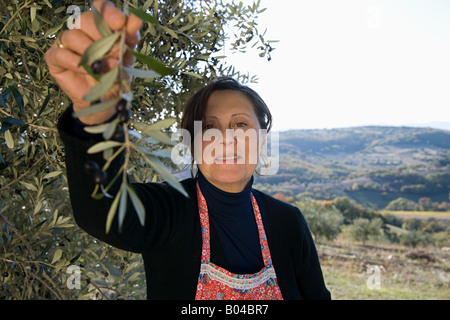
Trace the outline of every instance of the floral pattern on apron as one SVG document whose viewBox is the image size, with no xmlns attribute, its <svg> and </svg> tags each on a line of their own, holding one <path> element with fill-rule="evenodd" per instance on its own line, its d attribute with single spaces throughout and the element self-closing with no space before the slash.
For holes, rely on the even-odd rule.
<svg viewBox="0 0 450 320">
<path fill-rule="evenodd" d="M 251 199 L 257 225 L 264 264 L 263 269 L 256 273 L 252 274 L 235 274 L 230 272 L 223 268 L 216 265 L 210 261 L 210 240 L 209 217 L 206 201 L 201 191 L 197 181 L 197 189 L 198 203 L 202 233 L 202 255 L 200 272 L 198 280 L 196 295 L 196 300 L 283 300 L 282 295 L 278 283 L 274 267 L 272 261 L 259 207 L 252 193 Z"/>
</svg>

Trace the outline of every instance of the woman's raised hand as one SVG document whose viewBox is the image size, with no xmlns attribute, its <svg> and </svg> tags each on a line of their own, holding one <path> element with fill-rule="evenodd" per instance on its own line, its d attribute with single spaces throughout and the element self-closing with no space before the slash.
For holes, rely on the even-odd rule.
<svg viewBox="0 0 450 320">
<path fill-rule="evenodd" d="M 57 41 L 49 48 L 45 55 L 45 60 L 48 66 L 49 71 L 61 88 L 73 102 L 73 107 L 75 112 L 79 111 L 90 106 L 90 103 L 81 99 L 97 82 L 82 66 L 78 66 L 82 55 L 91 43 L 101 38 L 101 36 L 95 25 L 93 12 L 89 11 L 80 15 L 80 28 L 67 30 L 60 34 Z M 110 2 L 105 0 L 96 0 L 94 4 L 98 12 L 100 12 L 112 31 L 122 30 L 126 25 L 126 43 L 129 47 L 134 48 L 140 39 L 139 31 L 142 21 L 132 14 L 127 19 L 123 13 Z M 81 121 L 90 125 L 103 123 L 113 116 L 116 108 L 112 108 L 92 115 L 78 118 Z M 104 60 L 104 66 L 102 74 L 113 68 L 117 65 L 119 52 L 113 52 L 108 58 Z M 133 55 L 128 52 L 124 52 L 123 60 L 124 66 L 132 66 L 135 60 Z M 118 86 L 115 86 L 106 93 L 102 100 L 106 100 L 114 98 L 118 95 Z"/>
</svg>

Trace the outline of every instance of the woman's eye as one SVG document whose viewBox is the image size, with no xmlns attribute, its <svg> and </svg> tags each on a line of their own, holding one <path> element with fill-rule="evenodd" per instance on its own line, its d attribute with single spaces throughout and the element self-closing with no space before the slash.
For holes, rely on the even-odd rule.
<svg viewBox="0 0 450 320">
<path fill-rule="evenodd" d="M 247 126 L 247 123 L 243 122 L 240 122 L 236 124 L 235 127 L 242 128 Z"/>
<path fill-rule="evenodd" d="M 206 130 L 214 128 L 214 125 L 208 124 L 207 124 L 203 126 L 203 130 Z"/>
</svg>

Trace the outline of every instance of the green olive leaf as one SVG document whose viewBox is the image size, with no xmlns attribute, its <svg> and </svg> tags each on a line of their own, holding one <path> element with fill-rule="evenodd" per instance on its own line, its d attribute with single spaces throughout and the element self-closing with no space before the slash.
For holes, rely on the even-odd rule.
<svg viewBox="0 0 450 320">
<path fill-rule="evenodd" d="M 89 107 L 76 112 L 71 115 L 75 118 L 77 118 L 94 114 L 105 110 L 115 105 L 119 102 L 120 99 L 112 99 L 99 103 L 95 104 Z"/>
<path fill-rule="evenodd" d="M 49 36 L 57 33 L 63 26 L 66 22 L 65 19 L 64 21 L 57 25 L 51 28 L 47 29 L 43 37 L 45 38 Z"/>
<path fill-rule="evenodd" d="M 173 148 L 169 148 L 154 150 L 156 151 L 151 151 L 144 147 L 140 146 L 141 150 L 147 154 L 154 157 L 163 158 L 171 158 L 172 156 L 172 154 Z"/>
<path fill-rule="evenodd" d="M 182 3 L 179 9 L 179 11 L 177 15 L 170 20 L 169 21 L 167 24 L 170 25 L 177 21 L 180 17 L 183 12 L 184 4 Z"/>
<path fill-rule="evenodd" d="M 167 119 L 160 120 L 155 123 L 151 124 L 147 124 L 135 121 L 134 124 L 139 130 L 146 132 L 151 131 L 157 131 L 171 127 L 178 120 L 175 118 L 165 118 Z"/>
<path fill-rule="evenodd" d="M 62 256 L 63 251 L 60 249 L 56 249 L 51 263 L 52 264 L 56 263 Z"/>
<path fill-rule="evenodd" d="M 183 74 L 191 76 L 194 78 L 200 79 L 204 78 L 202 76 L 196 73 L 192 72 L 185 71 L 184 73 L 183 71 Z"/>
<path fill-rule="evenodd" d="M 177 120 L 173 118 L 168 118 L 159 121 L 153 124 L 146 124 L 141 122 L 133 121 L 133 124 L 136 129 L 141 131 L 145 134 L 160 142 L 169 145 L 174 146 L 178 143 L 176 141 L 172 141 L 169 135 L 161 131 L 161 130 L 169 127 L 173 125 Z"/>
<path fill-rule="evenodd" d="M 172 37 L 178 39 L 178 35 L 172 30 L 171 29 L 166 27 L 162 27 L 162 29 L 166 32 Z"/>
<path fill-rule="evenodd" d="M 96 60 L 103 58 L 106 53 L 110 50 L 115 43 L 121 34 L 122 33 L 118 32 L 102 38 L 92 43 L 85 51 L 82 56 L 78 66 L 86 65 L 90 64 Z"/>
<path fill-rule="evenodd" d="M 95 80 L 99 81 L 101 77 L 101 75 L 99 74 L 94 74 L 89 66 L 85 65 L 83 65 L 83 67 L 87 73 L 91 75 Z"/>
<path fill-rule="evenodd" d="M 150 15 L 144 11 L 140 9 L 135 8 L 130 6 L 131 7 L 128 7 L 129 12 L 135 15 L 141 19 L 147 22 L 154 24 L 159 24 L 158 20 L 154 17 Z"/>
<path fill-rule="evenodd" d="M 142 226 L 144 226 L 145 220 L 145 208 L 136 193 L 132 186 L 127 184 L 126 187 L 127 190 L 133 205 L 135 209 L 139 219 Z"/>
<path fill-rule="evenodd" d="M 140 153 L 147 163 L 149 163 L 153 170 L 172 187 L 186 197 L 189 198 L 189 196 L 182 185 L 175 178 L 165 167 L 163 163 L 158 159 L 154 157 L 146 155 L 148 154 L 138 146 L 134 148 Z"/>
<path fill-rule="evenodd" d="M 113 86 L 115 81 L 116 81 L 118 73 L 118 67 L 115 67 L 115 68 L 111 70 L 107 73 L 102 76 L 98 84 L 91 88 L 89 92 L 89 93 L 84 96 L 83 95 L 83 100 L 92 102 L 98 100 Z"/>
<path fill-rule="evenodd" d="M 88 154 L 92 154 L 100 152 L 104 150 L 119 146 L 123 145 L 122 144 L 121 142 L 113 141 L 103 141 L 98 143 L 97 143 L 89 148 L 87 151 Z"/>
<path fill-rule="evenodd" d="M 142 6 L 142 10 L 144 10 L 144 11 L 148 9 L 152 4 L 154 0 L 147 0 Z"/>
<path fill-rule="evenodd" d="M 147 65 L 148 67 L 156 72 L 162 76 L 170 75 L 175 73 L 176 69 L 165 66 L 165 65 L 154 58 L 148 56 L 137 52 L 127 48 L 128 51 L 135 56 L 137 60 Z"/>
<path fill-rule="evenodd" d="M 24 106 L 24 102 L 23 97 L 19 91 L 19 90 L 12 86 L 9 86 L 9 88 L 14 97 L 14 98 L 17 103 L 19 107 L 20 112 L 23 113 Z"/>
<path fill-rule="evenodd" d="M 56 177 L 63 173 L 63 171 L 59 170 L 57 171 L 55 171 L 47 174 L 41 179 L 48 179 Z"/>
<path fill-rule="evenodd" d="M 113 220 L 117 211 L 118 204 L 121 197 L 122 189 L 122 187 L 119 192 L 117 194 L 114 200 L 111 205 L 110 210 L 109 208 L 108 214 L 106 220 L 106 224 L 105 228 L 106 230 L 106 234 L 108 234 L 110 230 Z"/>
<path fill-rule="evenodd" d="M 84 131 L 88 132 L 89 133 L 95 134 L 99 134 L 103 133 L 106 129 L 108 127 L 109 123 L 104 123 L 104 124 L 89 126 L 84 127 Z"/>
<path fill-rule="evenodd" d="M 13 149 L 14 147 L 14 140 L 10 132 L 10 130 L 8 130 L 4 132 L 4 136 L 6 141 L 7 146 L 9 149 Z"/>
<path fill-rule="evenodd" d="M 178 144 L 178 142 L 174 141 L 172 141 L 169 135 L 160 131 L 156 130 L 149 130 L 144 132 L 147 135 L 157 140 L 158 141 L 167 145 L 174 146 Z"/>
<path fill-rule="evenodd" d="M 152 70 L 146 70 L 138 69 L 134 68 L 124 67 L 124 70 L 131 76 L 139 78 L 148 79 L 154 79 L 160 77 L 160 74 Z"/>
<path fill-rule="evenodd" d="M 119 119 L 117 118 L 109 122 L 107 126 L 103 132 L 103 137 L 105 140 L 109 140 L 113 135 L 114 134 L 117 127 L 118 122 L 119 124 Z"/>
<path fill-rule="evenodd" d="M 126 212 L 127 204 L 127 190 L 126 186 L 124 189 L 122 186 L 122 191 L 120 196 L 120 200 L 118 214 L 118 222 L 119 232 L 122 232 L 122 227 Z"/>
<path fill-rule="evenodd" d="M 102 36 L 102 37 L 106 37 L 112 35 L 113 33 L 106 22 L 101 14 L 94 5 L 92 7 L 94 19 L 95 24 L 99 32 Z"/>
<path fill-rule="evenodd" d="M 23 185 L 26 189 L 37 192 L 38 191 L 37 187 L 31 184 L 32 183 L 27 183 L 23 181 L 19 181 L 19 183 Z"/>
<path fill-rule="evenodd" d="M 189 197 L 183 186 L 175 178 L 170 172 L 168 172 L 160 160 L 156 158 L 152 157 L 147 157 L 146 159 L 152 167 L 157 173 L 163 179 L 170 185 L 179 192 L 186 197 Z"/>
</svg>

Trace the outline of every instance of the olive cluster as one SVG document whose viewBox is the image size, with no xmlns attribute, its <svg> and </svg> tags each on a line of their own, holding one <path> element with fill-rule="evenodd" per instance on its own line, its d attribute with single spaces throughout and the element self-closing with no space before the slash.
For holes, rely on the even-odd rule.
<svg viewBox="0 0 450 320">
<path fill-rule="evenodd" d="M 128 101 L 123 98 L 119 100 L 116 106 L 116 116 L 120 125 L 117 126 L 115 131 L 110 140 L 119 141 L 124 141 L 124 125 L 126 125 L 130 119 L 131 115 L 131 112 L 128 107 Z M 95 184 L 102 185 L 106 184 L 107 180 L 107 173 L 100 168 L 97 162 L 91 160 L 84 163 L 84 169 L 88 174 L 93 176 L 94 182 Z M 90 68 L 92 73 L 97 75 L 101 74 L 104 70 L 105 64 L 103 60 L 96 60 L 91 64 Z"/>
<path fill-rule="evenodd" d="M 126 99 L 121 99 L 118 103 L 116 107 L 117 115 L 119 119 L 119 123 L 123 125 L 124 124 L 128 122 L 131 116 L 131 111 L 127 108 L 128 104 L 128 103 Z M 92 73 L 97 75 L 102 73 L 104 71 L 105 65 L 104 61 L 102 60 L 97 60 L 92 63 L 90 68 Z M 120 140 L 118 139 L 113 139 L 116 140 Z"/>
</svg>

